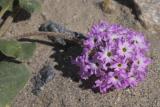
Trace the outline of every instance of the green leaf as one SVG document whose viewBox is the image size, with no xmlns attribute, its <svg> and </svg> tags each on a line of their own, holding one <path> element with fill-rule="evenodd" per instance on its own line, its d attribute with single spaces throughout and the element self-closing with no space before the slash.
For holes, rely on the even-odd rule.
<svg viewBox="0 0 160 107">
<path fill-rule="evenodd" d="M 17 41 L 11 40 L 1 40 L 0 38 L 0 52 L 2 52 L 5 56 L 12 57 L 19 60 L 26 60 L 32 57 L 34 52 L 36 48 L 36 44 L 34 43 L 21 43 Z"/>
<path fill-rule="evenodd" d="M 18 64 L 10 62 L 0 62 L 0 107 L 5 107 L 6 105 L 10 105 L 12 101 L 17 94 L 25 85 L 29 78 L 30 74 L 30 73 L 26 67 L 26 66 L 22 64 Z"/>
<path fill-rule="evenodd" d="M 19 42 L 12 40 L 0 40 L 0 51 L 5 55 L 9 57 L 12 57 L 17 58 L 19 55 L 21 51 L 21 44 Z"/>
<path fill-rule="evenodd" d="M 10 11 L 12 11 L 13 7 L 13 1 L 15 0 L 0 0 L 0 5 L 3 11 L 3 9 Z"/>
<path fill-rule="evenodd" d="M 30 13 L 33 13 L 35 10 L 39 10 L 41 7 L 40 3 L 36 0 L 19 0 L 19 2 L 20 6 Z"/>
<path fill-rule="evenodd" d="M 27 60 L 32 57 L 36 48 L 36 43 L 21 43 L 21 51 L 18 57 L 18 59 L 25 60 Z"/>
</svg>

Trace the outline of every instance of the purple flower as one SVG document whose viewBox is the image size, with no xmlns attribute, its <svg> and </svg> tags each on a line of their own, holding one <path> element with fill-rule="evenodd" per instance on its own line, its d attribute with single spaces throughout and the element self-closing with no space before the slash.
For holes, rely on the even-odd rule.
<svg viewBox="0 0 160 107">
<path fill-rule="evenodd" d="M 109 40 L 110 43 L 112 43 L 116 41 L 118 39 L 122 38 L 122 35 L 119 34 L 115 32 L 108 32 L 107 36 Z"/>
<path fill-rule="evenodd" d="M 83 42 L 83 45 L 86 47 L 84 48 L 92 49 L 94 46 L 95 44 L 93 36 L 92 38 L 89 38 Z"/>
<path fill-rule="evenodd" d="M 134 77 L 130 77 L 126 79 L 126 81 L 130 87 L 134 87 L 137 86 L 138 82 L 136 78 Z"/>
<path fill-rule="evenodd" d="M 116 71 L 124 70 L 127 69 L 128 66 L 127 63 L 126 59 L 121 58 L 117 56 L 116 55 L 114 63 L 112 63 L 111 68 L 112 68 Z"/>
<path fill-rule="evenodd" d="M 108 79 L 107 84 L 112 84 L 112 86 L 118 89 L 120 89 L 122 86 L 122 82 L 120 82 L 124 79 L 122 78 L 115 72 L 109 72 L 108 75 Z"/>
<path fill-rule="evenodd" d="M 104 62 L 110 63 L 111 61 L 112 63 L 113 57 L 113 52 L 111 47 L 107 47 L 109 48 L 106 47 L 102 49 L 101 48 L 101 52 L 97 52 L 96 56 L 97 60 Z"/>
<path fill-rule="evenodd" d="M 132 56 L 133 49 L 132 45 L 127 42 L 119 42 L 118 46 L 118 50 L 117 51 L 118 55 L 127 57 L 128 58 Z"/>
<path fill-rule="evenodd" d="M 100 34 L 101 35 L 106 34 L 108 27 L 108 23 L 107 23 L 103 21 L 102 21 L 98 24 L 96 24 L 92 26 L 91 31 L 90 33 L 89 31 L 89 35 L 99 35 Z"/>
<path fill-rule="evenodd" d="M 147 67 L 150 62 L 150 59 L 144 56 L 145 55 L 138 54 L 134 60 L 133 59 L 133 64 L 131 64 L 137 68 L 137 70 L 141 71 L 146 70 L 145 68 Z"/>
<path fill-rule="evenodd" d="M 76 64 L 80 69 L 79 73 L 81 78 L 84 79 L 90 79 L 91 76 L 94 76 L 96 80 L 95 79 L 95 84 L 92 88 L 98 88 L 101 93 L 105 93 L 109 91 L 109 90 L 118 89 L 124 89 L 130 87 L 132 88 L 138 85 L 138 83 L 142 81 L 146 77 L 147 73 L 147 68 L 151 61 L 150 60 L 145 54 L 149 50 L 149 46 L 142 33 L 139 33 L 131 29 L 123 27 L 123 26 L 115 24 L 111 25 L 103 21 L 102 20 L 99 24 L 93 25 L 90 32 L 88 33 L 88 37 L 83 43 L 83 50 L 82 54 L 75 59 L 74 64 Z"/>
</svg>

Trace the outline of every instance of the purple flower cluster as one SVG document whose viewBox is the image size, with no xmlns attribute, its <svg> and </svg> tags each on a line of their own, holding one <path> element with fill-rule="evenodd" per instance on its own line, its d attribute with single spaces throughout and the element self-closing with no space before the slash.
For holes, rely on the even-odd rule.
<svg viewBox="0 0 160 107">
<path fill-rule="evenodd" d="M 92 76 L 95 76 L 96 80 L 94 81 L 95 83 L 94 88 L 98 88 L 101 93 L 105 93 L 109 91 L 109 90 L 118 89 L 124 89 L 129 87 L 133 87 L 137 86 L 137 84 L 145 78 L 147 71 L 147 67 L 150 62 L 150 58 L 146 57 L 145 53 L 148 51 L 149 44 L 148 43 L 145 39 L 143 34 L 141 33 L 135 32 L 135 31 L 131 29 L 125 28 L 123 26 L 115 24 L 111 25 L 105 22 L 100 22 L 92 27 L 90 32 L 88 33 L 88 37 L 83 43 L 83 51 L 81 55 L 77 57 L 75 61 L 74 60 L 74 64 L 78 65 L 80 69 L 80 75 L 82 79 L 88 79 Z"/>
</svg>

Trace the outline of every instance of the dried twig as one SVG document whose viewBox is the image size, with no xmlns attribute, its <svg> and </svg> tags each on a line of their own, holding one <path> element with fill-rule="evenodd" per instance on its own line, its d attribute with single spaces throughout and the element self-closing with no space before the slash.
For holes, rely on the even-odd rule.
<svg viewBox="0 0 160 107">
<path fill-rule="evenodd" d="M 25 33 L 21 35 L 14 37 L 17 39 L 26 38 L 34 36 L 42 36 L 47 37 L 45 36 L 49 37 L 60 38 L 67 40 L 73 41 L 74 42 L 78 42 L 79 44 L 80 40 L 80 39 L 77 38 L 74 34 L 70 33 L 64 33 L 52 32 L 48 32 L 39 31 L 35 32 Z"/>
<path fill-rule="evenodd" d="M 11 25 L 13 20 L 13 17 L 10 16 L 8 17 L 7 18 L 3 24 L 0 29 L 0 37 L 2 37 L 4 35 Z"/>
</svg>

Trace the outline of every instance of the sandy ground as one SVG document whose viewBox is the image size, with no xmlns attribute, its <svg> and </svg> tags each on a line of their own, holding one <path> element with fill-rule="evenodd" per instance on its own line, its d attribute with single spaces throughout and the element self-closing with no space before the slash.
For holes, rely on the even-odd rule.
<svg viewBox="0 0 160 107">
<path fill-rule="evenodd" d="M 41 44 L 39 44 L 35 54 L 32 60 L 28 64 L 31 69 L 33 74 L 31 78 L 38 73 L 38 71 L 42 68 L 44 64 L 48 61 L 52 62 L 53 64 L 58 63 L 57 70 L 55 71 L 56 75 L 54 79 L 45 85 L 39 96 L 36 96 L 31 93 L 32 87 L 32 82 L 29 80 L 26 86 L 17 96 L 14 101 L 12 105 L 14 107 L 160 107 L 160 70 L 160 37 L 157 31 L 157 34 L 153 34 L 142 28 L 139 23 L 135 20 L 133 15 L 131 14 L 131 10 L 127 7 L 115 2 L 113 4 L 116 8 L 111 14 L 107 14 L 103 13 L 98 4 L 99 0 L 43 0 L 42 11 L 38 13 L 34 13 L 31 19 L 12 24 L 9 30 L 6 35 L 9 37 L 37 30 L 41 23 L 43 23 L 47 20 L 51 20 L 66 26 L 67 28 L 72 30 L 81 32 L 85 34 L 93 23 L 95 23 L 101 20 L 105 20 L 111 23 L 119 23 L 125 26 L 130 27 L 145 33 L 151 44 L 151 51 L 150 55 L 153 59 L 149 71 L 148 75 L 145 81 L 139 84 L 139 86 L 133 89 L 129 89 L 121 91 L 113 91 L 103 95 L 99 93 L 95 93 L 85 85 L 82 85 L 82 81 L 77 81 L 75 73 L 77 71 L 68 61 L 71 55 L 75 55 L 76 51 L 79 47 L 74 46 L 71 48 L 67 48 L 64 53 L 57 51 L 57 47 L 53 45 L 53 47 Z"/>
</svg>

